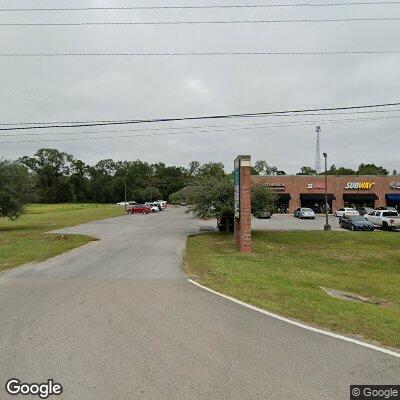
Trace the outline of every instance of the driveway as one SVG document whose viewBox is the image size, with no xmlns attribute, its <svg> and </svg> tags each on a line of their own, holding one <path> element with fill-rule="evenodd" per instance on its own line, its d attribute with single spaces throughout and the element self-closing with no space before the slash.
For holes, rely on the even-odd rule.
<svg viewBox="0 0 400 400">
<path fill-rule="evenodd" d="M 25 382 L 43 382 L 51 377 L 64 386 L 64 394 L 53 399 L 81 400 L 184 399 L 267 399 L 298 400 L 349 399 L 349 384 L 368 384 L 399 383 L 400 359 L 376 351 L 300 328 L 249 309 L 205 291 L 189 283 L 182 271 L 182 256 L 186 235 L 198 232 L 198 224 L 180 209 L 171 208 L 161 214 L 125 216 L 86 224 L 63 230 L 68 233 L 82 233 L 97 236 L 100 240 L 47 261 L 15 269 L 0 276 L 0 399 L 14 398 L 4 392 L 4 383 L 13 376 Z"/>
</svg>

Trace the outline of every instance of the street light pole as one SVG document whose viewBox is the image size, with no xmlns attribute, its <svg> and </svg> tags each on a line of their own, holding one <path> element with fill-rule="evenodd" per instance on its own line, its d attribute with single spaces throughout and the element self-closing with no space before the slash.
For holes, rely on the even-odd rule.
<svg viewBox="0 0 400 400">
<path fill-rule="evenodd" d="M 331 226 L 329 224 L 328 202 L 327 183 L 327 153 L 323 153 L 323 154 L 325 161 L 325 169 L 324 173 L 325 177 L 325 215 L 326 219 L 324 227 L 324 231 L 329 231 L 331 230 Z"/>
</svg>

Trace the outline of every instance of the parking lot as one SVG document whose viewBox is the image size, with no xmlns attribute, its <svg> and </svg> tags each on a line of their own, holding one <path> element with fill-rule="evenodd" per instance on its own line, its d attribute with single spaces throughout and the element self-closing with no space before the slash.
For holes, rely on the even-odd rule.
<svg viewBox="0 0 400 400">
<path fill-rule="evenodd" d="M 275 214 L 269 219 L 258 219 L 252 216 L 252 230 L 278 230 L 282 231 L 307 230 L 323 230 L 325 223 L 325 215 L 316 215 L 315 220 L 311 219 L 299 219 L 294 217 L 293 214 Z M 217 224 L 215 219 L 200 221 L 200 230 L 202 231 L 217 230 Z M 329 223 L 331 226 L 333 231 L 342 231 L 350 232 L 349 230 L 340 228 L 339 225 L 339 219 L 331 214 L 329 217 Z M 396 232 L 400 232 L 398 229 Z"/>
<path fill-rule="evenodd" d="M 291 214 L 275 214 L 269 219 L 258 219 L 252 216 L 252 229 L 255 230 L 323 230 L 323 226 L 325 225 L 325 215 L 316 215 L 316 219 L 300 219 L 296 218 Z M 338 218 L 333 216 L 329 216 L 329 223 L 333 230 L 342 230 L 338 224 Z"/>
</svg>

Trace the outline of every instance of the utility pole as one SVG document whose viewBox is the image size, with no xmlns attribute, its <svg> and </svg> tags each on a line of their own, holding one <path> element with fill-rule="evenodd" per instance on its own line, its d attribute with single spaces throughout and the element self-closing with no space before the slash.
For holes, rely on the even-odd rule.
<svg viewBox="0 0 400 400">
<path fill-rule="evenodd" d="M 329 231 L 331 230 L 331 226 L 329 224 L 329 215 L 328 206 L 327 179 L 327 153 L 324 152 L 323 154 L 325 161 L 325 169 L 324 173 L 325 177 L 325 215 L 326 219 L 324 227 L 324 231 Z"/>
<path fill-rule="evenodd" d="M 127 208 L 127 171 L 125 172 L 124 187 L 124 198 L 125 196 L 124 204 L 125 212 L 126 214 Z"/>
<path fill-rule="evenodd" d="M 316 142 L 315 161 L 315 170 L 317 173 L 318 175 L 321 171 L 321 167 L 320 163 L 321 159 L 320 148 L 320 136 L 321 128 L 320 126 L 316 126 L 316 130 L 315 130 L 317 134 Z"/>
</svg>

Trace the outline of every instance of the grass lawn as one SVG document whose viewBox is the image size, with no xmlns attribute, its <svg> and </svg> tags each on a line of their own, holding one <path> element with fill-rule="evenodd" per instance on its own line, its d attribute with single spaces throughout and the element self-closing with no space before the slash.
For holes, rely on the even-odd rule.
<svg viewBox="0 0 400 400">
<path fill-rule="evenodd" d="M 74 248 L 82 245 L 92 240 L 90 237 L 82 235 L 69 235 L 64 240 L 61 235 L 51 234 L 42 234 L 45 232 L 75 225 L 87 222 L 116 216 L 123 215 L 123 208 L 109 205 L 87 204 L 54 204 L 50 205 L 34 204 L 27 207 L 27 213 L 15 221 L 11 221 L 4 219 L 0 219 L 0 271 L 28 262 L 35 261 L 40 261 L 57 255 Z"/>
<path fill-rule="evenodd" d="M 400 234 L 392 232 L 299 232 L 253 232 L 253 253 L 244 256 L 234 248 L 232 235 L 217 233 L 207 233 L 188 238 L 185 260 L 185 266 L 188 274 L 196 277 L 198 282 L 215 290 L 267 310 L 316 326 L 377 342 L 400 349 Z M 378 301 L 379 304 L 358 303 L 334 298 L 323 292 L 319 286 L 353 293 Z"/>
</svg>

